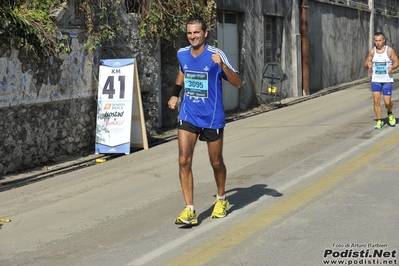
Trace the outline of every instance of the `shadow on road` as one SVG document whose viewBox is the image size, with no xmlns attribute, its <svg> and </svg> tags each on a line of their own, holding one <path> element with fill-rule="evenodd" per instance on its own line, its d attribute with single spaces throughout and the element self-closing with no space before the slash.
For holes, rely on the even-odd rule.
<svg viewBox="0 0 399 266">
<path fill-rule="evenodd" d="M 227 214 L 231 213 L 240 209 L 258 200 L 265 195 L 270 196 L 276 197 L 280 197 L 284 194 L 282 194 L 276 190 L 268 188 L 266 184 L 257 184 L 250 187 L 244 188 L 237 188 L 231 189 L 226 191 L 226 194 L 231 207 L 228 209 Z M 198 220 L 199 224 L 204 220 L 210 217 L 213 210 L 213 205 L 206 210 L 198 215 Z"/>
</svg>

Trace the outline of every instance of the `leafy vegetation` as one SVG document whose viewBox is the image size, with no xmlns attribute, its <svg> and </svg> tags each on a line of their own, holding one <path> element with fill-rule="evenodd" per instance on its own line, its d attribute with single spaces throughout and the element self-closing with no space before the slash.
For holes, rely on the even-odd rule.
<svg viewBox="0 0 399 266">
<path fill-rule="evenodd" d="M 139 13 L 141 19 L 139 28 L 140 28 L 140 36 L 154 37 L 169 40 L 177 36 L 181 32 L 185 32 L 186 21 L 194 15 L 201 15 L 208 24 L 208 25 L 212 25 L 215 20 L 214 16 L 216 7 L 216 4 L 214 0 L 134 0 L 126 3 L 132 6 L 135 12 Z M 129 12 L 129 6 L 127 6 L 128 10 Z"/>
<path fill-rule="evenodd" d="M 58 41 L 57 36 L 58 30 L 51 17 L 48 10 L 64 2 L 66 0 L 50 0 L 28 1 L 21 0 L 19 1 L 10 1 L 6 2 L 2 0 L 0 7 L 0 39 L 6 43 L 12 41 L 16 47 L 19 49 L 23 48 L 27 50 L 37 51 L 36 47 L 42 48 L 38 54 L 46 54 L 55 53 Z"/>
<path fill-rule="evenodd" d="M 105 42 L 114 39 L 119 31 L 122 30 L 121 18 L 120 16 L 121 0 L 82 0 L 79 6 L 79 10 L 83 12 L 85 16 L 85 21 L 89 36 L 89 40 L 85 43 L 85 47 L 89 50 L 92 51 L 101 46 Z"/>
<path fill-rule="evenodd" d="M 68 40 L 69 36 L 62 34 L 57 26 L 53 12 L 67 4 L 69 0 L 0 0 L 0 40 L 5 43 L 13 43 L 16 48 L 34 52 L 38 57 L 56 55 L 60 52 L 69 52 Z M 168 40 L 172 39 L 185 29 L 186 20 L 194 14 L 200 14 L 211 25 L 216 4 L 213 0 L 124 0 L 126 11 L 138 13 L 140 18 L 139 28 L 141 37 L 148 37 L 159 38 Z M 121 15 L 122 4 L 120 0 L 74 0 L 79 3 L 77 12 L 83 12 L 89 38 L 85 45 L 88 50 L 92 51 L 106 42 L 115 38 L 122 28 Z"/>
</svg>

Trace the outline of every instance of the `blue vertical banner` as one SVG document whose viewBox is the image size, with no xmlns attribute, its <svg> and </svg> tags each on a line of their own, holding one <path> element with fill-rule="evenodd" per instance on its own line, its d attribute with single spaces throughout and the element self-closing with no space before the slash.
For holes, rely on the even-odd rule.
<svg viewBox="0 0 399 266">
<path fill-rule="evenodd" d="M 135 65 L 135 59 L 110 59 L 106 60 L 102 60 L 100 65 L 99 74 L 98 99 L 95 150 L 96 154 L 121 153 L 130 154 L 130 147 L 132 124 L 132 108 L 134 93 L 133 94 L 134 86 L 134 75 L 137 75 Z"/>
</svg>

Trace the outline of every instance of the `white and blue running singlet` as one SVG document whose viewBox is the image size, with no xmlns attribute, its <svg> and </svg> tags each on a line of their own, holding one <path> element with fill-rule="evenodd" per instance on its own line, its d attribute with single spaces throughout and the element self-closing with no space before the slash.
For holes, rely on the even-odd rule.
<svg viewBox="0 0 399 266">
<path fill-rule="evenodd" d="M 196 57 L 191 55 L 191 45 L 178 50 L 177 55 L 179 62 L 179 66 L 184 75 L 184 87 L 185 91 L 178 119 L 186 121 L 200 128 L 219 129 L 225 127 L 225 115 L 223 101 L 222 78 L 226 80 L 228 79 L 219 65 L 213 62 L 212 55 L 216 53 L 216 47 L 206 44 L 204 51 Z M 238 73 L 232 66 L 229 61 L 224 52 L 218 49 L 219 55 L 226 66 Z"/>
<path fill-rule="evenodd" d="M 372 77 L 372 82 L 381 82 L 383 83 L 388 82 L 392 82 L 394 81 L 392 73 L 388 73 L 388 68 L 393 66 L 392 65 L 392 60 L 389 58 L 388 53 L 388 46 L 385 46 L 385 50 L 381 53 L 377 53 L 376 47 L 374 47 L 374 55 L 372 59 L 373 68 Z"/>
</svg>

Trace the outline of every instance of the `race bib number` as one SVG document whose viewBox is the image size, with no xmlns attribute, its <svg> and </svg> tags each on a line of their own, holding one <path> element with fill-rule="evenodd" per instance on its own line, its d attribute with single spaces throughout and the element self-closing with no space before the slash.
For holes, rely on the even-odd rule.
<svg viewBox="0 0 399 266">
<path fill-rule="evenodd" d="M 385 74 L 389 73 L 387 71 L 387 63 L 385 62 L 376 62 L 375 65 L 375 74 Z"/>
<path fill-rule="evenodd" d="M 186 71 L 185 74 L 184 79 L 185 91 L 187 96 L 197 97 L 202 98 L 208 98 L 208 73 L 206 72 L 202 72 Z"/>
</svg>

